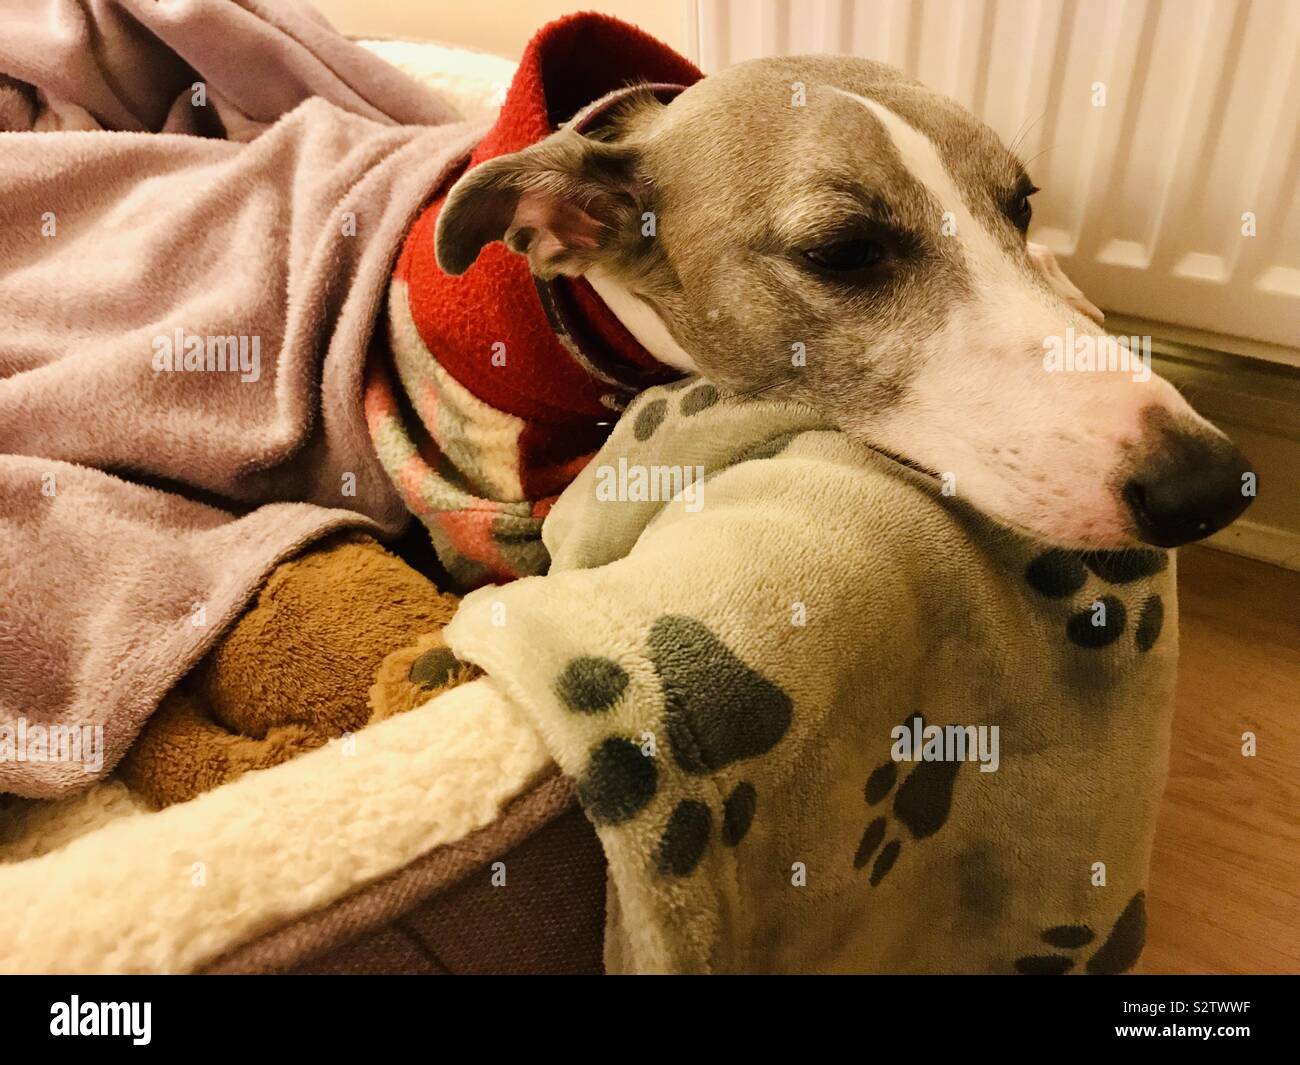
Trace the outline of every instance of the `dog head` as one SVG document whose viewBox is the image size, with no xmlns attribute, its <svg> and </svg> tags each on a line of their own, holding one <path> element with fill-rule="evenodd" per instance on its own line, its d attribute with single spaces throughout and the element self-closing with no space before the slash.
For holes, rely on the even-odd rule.
<svg viewBox="0 0 1300 1065">
<path fill-rule="evenodd" d="M 444 205 L 436 233 L 439 264 L 450 274 L 468 269 L 485 243 L 501 238 L 541 276 L 585 275 L 647 349 L 669 364 L 698 371 L 727 390 L 793 398 L 823 411 L 848 434 L 936 475 L 949 477 L 956 494 L 1000 520 L 1062 546 L 1114 548 L 1141 541 L 1169 547 L 1208 535 L 1235 519 L 1248 503 L 1245 458 L 1133 352 L 1116 348 L 1090 316 L 1095 310 L 1026 240 L 1034 188 L 1022 164 L 991 131 L 958 105 L 889 67 L 868 60 L 831 56 L 763 59 L 737 65 L 696 84 L 665 105 L 648 92 L 631 98 L 597 134 L 564 129 L 531 148 L 486 162 L 460 178 Z"/>
</svg>

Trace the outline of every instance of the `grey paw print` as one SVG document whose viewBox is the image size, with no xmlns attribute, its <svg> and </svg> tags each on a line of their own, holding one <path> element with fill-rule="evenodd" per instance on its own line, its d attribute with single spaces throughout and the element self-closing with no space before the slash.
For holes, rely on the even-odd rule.
<svg viewBox="0 0 1300 1065">
<path fill-rule="evenodd" d="M 1040 595 L 1053 600 L 1072 596 L 1084 587 L 1090 571 L 1107 584 L 1140 587 L 1138 583 L 1164 570 L 1168 564 L 1167 552 L 1147 549 L 1079 552 L 1051 549 L 1035 557 L 1025 569 L 1026 582 Z M 1065 633 L 1071 643 L 1083 649 L 1101 649 L 1114 644 L 1127 630 L 1131 606 L 1113 593 L 1097 597 L 1067 619 Z M 1148 652 L 1155 644 L 1163 628 L 1164 606 L 1159 594 L 1147 593 L 1136 604 L 1137 620 L 1133 628 L 1134 645 L 1139 652 Z M 1099 603 L 1105 610 L 1098 611 L 1093 603 Z"/>
<path fill-rule="evenodd" d="M 914 841 L 934 835 L 946 823 L 950 813 L 955 782 L 961 763 L 956 761 L 918 761 L 899 785 L 900 765 L 891 759 L 881 764 L 870 774 L 864 788 L 864 798 L 869 806 L 878 806 L 892 794 L 893 800 L 890 814 L 877 815 L 867 826 L 853 859 L 854 869 L 862 869 L 870 862 L 869 884 L 878 885 L 895 865 L 902 852 L 905 837 L 896 824 L 891 830 L 891 816 Z M 910 715 L 904 726 L 910 727 L 911 717 L 921 715 Z M 892 837 L 882 848 L 887 835 Z"/>
<path fill-rule="evenodd" d="M 640 408 L 633 423 L 633 435 L 637 441 L 644 442 L 654 434 L 666 418 L 669 400 L 663 396 L 650 401 Z M 718 389 L 713 385 L 703 381 L 694 385 L 681 396 L 678 409 L 680 414 L 685 417 L 695 415 L 717 403 L 719 396 Z"/>
<path fill-rule="evenodd" d="M 706 777 L 738 762 L 762 756 L 774 748 L 790 728 L 792 700 L 782 689 L 743 661 L 705 625 L 693 618 L 666 614 L 655 621 L 647 634 L 647 656 L 662 687 L 668 748 L 675 763 L 686 774 Z M 579 796 L 589 817 L 597 824 L 621 824 L 638 815 L 657 794 L 660 781 L 655 757 L 647 757 L 632 738 L 612 734 L 593 747 L 579 781 Z M 656 866 L 663 875 L 686 876 L 695 871 L 713 835 L 715 813 L 706 802 L 686 798 L 675 805 L 662 832 L 656 851 Z M 555 689 L 564 705 L 577 714 L 601 714 L 612 708 L 628 688 L 629 675 L 622 665 L 606 657 L 582 656 L 569 661 L 557 679 Z M 742 843 L 753 822 L 759 799 L 754 785 L 744 779 L 731 788 L 720 810 L 718 838 L 725 847 Z"/>
<path fill-rule="evenodd" d="M 1104 943 L 1085 963 L 1085 972 L 1095 975 L 1114 975 L 1126 972 L 1135 965 L 1144 948 L 1147 922 L 1144 891 L 1138 891 L 1129 902 L 1113 926 Z M 1016 972 L 1025 975 L 1063 975 L 1073 970 L 1078 960 L 1077 952 L 1092 943 L 1096 935 L 1086 924 L 1068 924 L 1051 927 L 1040 934 L 1040 941 L 1054 949 L 1052 953 L 1041 953 L 1023 956 L 1015 960 Z"/>
</svg>

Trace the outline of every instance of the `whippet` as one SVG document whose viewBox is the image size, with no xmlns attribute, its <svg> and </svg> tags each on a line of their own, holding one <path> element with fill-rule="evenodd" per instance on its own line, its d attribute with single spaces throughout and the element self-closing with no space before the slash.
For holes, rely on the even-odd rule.
<svg viewBox="0 0 1300 1065">
<path fill-rule="evenodd" d="M 1207 536 L 1234 520 L 1251 501 L 1246 458 L 1159 376 L 1050 367 L 1042 355 L 1055 337 L 1101 335 L 1098 312 L 1027 237 L 1035 188 L 1021 162 L 992 131 L 955 103 L 888 66 L 856 57 L 817 56 L 756 59 L 711 75 L 664 103 L 649 91 L 629 95 L 600 130 L 562 129 L 535 145 L 474 167 L 455 184 L 438 221 L 435 253 L 444 271 L 461 274 L 491 240 L 504 240 L 541 277 L 584 275 L 636 339 L 661 362 L 705 376 L 726 391 L 793 398 L 821 410 L 847 434 L 931 474 L 953 477 L 957 494 L 997 519 L 1062 547 L 1117 548 L 1140 541 L 1168 548 Z"/>
</svg>

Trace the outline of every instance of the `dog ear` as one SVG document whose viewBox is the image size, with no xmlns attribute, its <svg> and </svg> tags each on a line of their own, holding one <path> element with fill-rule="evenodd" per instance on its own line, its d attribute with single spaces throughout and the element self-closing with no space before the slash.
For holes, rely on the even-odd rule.
<svg viewBox="0 0 1300 1065">
<path fill-rule="evenodd" d="M 566 128 L 522 151 L 492 159 L 466 172 L 451 189 L 440 213 L 435 234 L 435 251 L 439 266 L 448 274 L 459 275 L 470 267 L 486 244 L 502 239 L 510 249 L 527 257 L 533 272 L 546 279 L 559 274 L 578 276 L 623 241 L 639 233 L 641 206 L 648 191 L 637 175 L 635 152 L 626 146 L 590 139 Z"/>
</svg>

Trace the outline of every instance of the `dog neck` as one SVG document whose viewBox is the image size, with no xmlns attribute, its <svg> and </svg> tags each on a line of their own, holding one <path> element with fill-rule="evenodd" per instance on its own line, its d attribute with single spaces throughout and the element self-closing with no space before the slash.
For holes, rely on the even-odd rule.
<svg viewBox="0 0 1300 1065">
<path fill-rule="evenodd" d="M 687 373 L 699 372 L 696 363 L 672 336 L 662 319 L 646 300 L 634 293 L 599 267 L 595 267 L 584 275 L 588 283 L 633 338 L 652 356 L 659 362 Z"/>
</svg>

